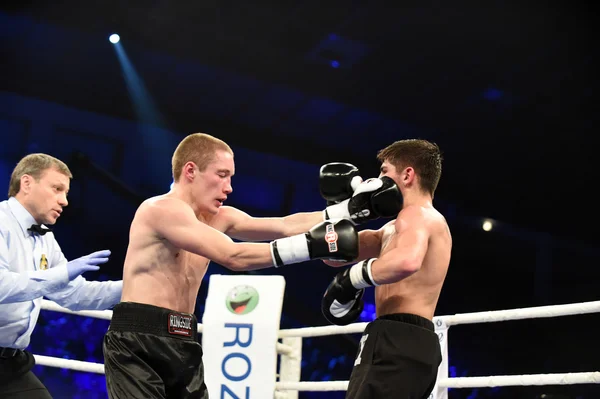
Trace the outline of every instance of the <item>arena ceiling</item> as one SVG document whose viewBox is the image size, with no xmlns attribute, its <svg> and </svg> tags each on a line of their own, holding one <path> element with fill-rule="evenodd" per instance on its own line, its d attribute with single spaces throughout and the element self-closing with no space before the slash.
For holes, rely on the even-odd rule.
<svg viewBox="0 0 600 399">
<path fill-rule="evenodd" d="M 586 201 L 596 182 L 592 179 L 594 147 L 590 144 L 598 129 L 597 94 L 597 46 L 591 39 L 598 7 L 586 2 L 444 2 L 312 1 L 294 2 L 188 1 L 109 1 L 3 2 L 0 9 L 6 23 L 0 27 L 3 37 L 0 89 L 130 119 L 139 118 L 128 95 L 121 68 L 107 36 L 114 31 L 120 33 L 123 47 L 157 110 L 150 119 L 181 133 L 205 131 L 227 139 L 230 143 L 316 163 L 341 158 L 376 170 L 375 151 L 397 139 L 419 136 L 435 141 L 443 148 L 446 161 L 438 196 L 477 215 L 493 217 L 527 228 L 590 241 L 580 225 L 598 212 L 575 215 L 574 205 Z"/>
</svg>

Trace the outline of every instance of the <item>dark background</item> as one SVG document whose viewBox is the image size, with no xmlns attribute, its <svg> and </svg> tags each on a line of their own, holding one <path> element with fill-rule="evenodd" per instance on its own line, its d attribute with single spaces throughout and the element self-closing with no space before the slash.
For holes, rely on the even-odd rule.
<svg viewBox="0 0 600 399">
<path fill-rule="evenodd" d="M 317 192 L 319 165 L 333 161 L 353 162 L 365 176 L 377 175 L 376 151 L 401 138 L 424 138 L 438 143 L 444 152 L 444 172 L 433 204 L 447 217 L 454 239 L 452 262 L 436 314 L 441 315 L 598 300 L 599 258 L 596 209 L 598 106 L 598 45 L 595 39 L 598 4 L 579 1 L 392 2 L 362 1 L 245 2 L 239 1 L 111 1 L 5 2 L 0 6 L 0 184 L 7 188 L 11 169 L 27 152 L 45 152 L 67 161 L 74 174 L 69 206 L 54 231 L 69 259 L 103 248 L 112 249 L 111 261 L 90 279 L 119 279 L 127 243 L 129 224 L 141 199 L 167 191 L 171 182 L 170 157 L 177 143 L 187 134 L 202 131 L 226 140 L 235 151 L 237 170 L 229 203 L 258 217 L 321 209 L 325 204 Z M 599 371 L 598 314 L 543 319 L 457 326 L 450 329 L 450 363 L 452 376 L 474 376 Z M 30 348 L 36 353 L 102 362 L 100 343 L 108 322 L 43 311 Z M 336 271 L 316 261 L 279 270 L 264 270 L 258 274 L 283 274 L 287 281 L 282 328 L 326 325 L 318 307 L 322 293 Z M 359 336 L 304 339 L 302 381 L 348 380 Z M 541 397 L 600 398 L 598 384 L 563 386 L 453 389 L 450 398 L 536 398 Z M 105 397 L 104 377 L 36 366 L 36 372 L 56 397 Z M 300 393 L 301 398 L 342 398 L 342 393 Z M 197 314 L 201 318 L 208 279 L 199 292 Z M 496 222 L 490 233 L 480 229 L 484 218 Z M 122 36 L 118 47 L 106 40 L 113 31 Z M 231 273 L 212 263 L 208 273 Z M 381 220 L 364 227 L 379 228 Z"/>
</svg>

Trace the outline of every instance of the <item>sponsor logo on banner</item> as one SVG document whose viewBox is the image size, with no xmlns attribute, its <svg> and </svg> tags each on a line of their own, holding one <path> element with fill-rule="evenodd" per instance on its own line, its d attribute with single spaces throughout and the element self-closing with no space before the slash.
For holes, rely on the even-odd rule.
<svg viewBox="0 0 600 399">
<path fill-rule="evenodd" d="M 244 315 L 253 311 L 259 303 L 259 293 L 254 287 L 247 285 L 238 285 L 229 291 L 226 297 L 226 305 L 228 310 L 233 313 L 239 315 Z"/>
<path fill-rule="evenodd" d="M 210 397 L 218 399 L 259 399 L 273 397 L 275 389 L 276 362 L 265 361 L 265 359 L 276 359 L 277 355 L 276 346 L 280 321 L 285 281 L 281 276 L 231 276 L 211 275 L 203 320 L 203 328 L 202 339 L 205 380 Z"/>
</svg>

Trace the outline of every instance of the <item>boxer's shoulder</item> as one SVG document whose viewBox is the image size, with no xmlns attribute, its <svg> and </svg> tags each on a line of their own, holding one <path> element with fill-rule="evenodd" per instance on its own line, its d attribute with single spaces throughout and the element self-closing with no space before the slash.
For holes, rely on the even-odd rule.
<svg viewBox="0 0 600 399">
<path fill-rule="evenodd" d="M 154 207 L 170 206 L 180 207 L 178 206 L 185 207 L 190 207 L 187 203 L 179 198 L 166 194 L 156 196 L 146 199 L 140 206 Z"/>
<path fill-rule="evenodd" d="M 175 197 L 164 195 L 149 198 L 142 202 L 138 208 L 138 213 L 155 215 L 157 213 L 193 212 L 191 206 L 181 199 Z"/>
<path fill-rule="evenodd" d="M 231 226 L 235 224 L 239 219 L 247 215 L 243 212 L 236 208 L 229 206 L 223 206 L 219 208 L 219 212 L 207 220 L 207 224 L 219 231 L 223 232 L 227 232 Z"/>
</svg>

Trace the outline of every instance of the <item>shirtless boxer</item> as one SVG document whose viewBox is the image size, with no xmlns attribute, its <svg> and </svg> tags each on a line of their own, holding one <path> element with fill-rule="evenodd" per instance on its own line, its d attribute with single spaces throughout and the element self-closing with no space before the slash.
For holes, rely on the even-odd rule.
<svg viewBox="0 0 600 399">
<path fill-rule="evenodd" d="M 144 201 L 137 210 L 130 228 L 130 238 L 123 273 L 123 291 L 121 302 L 115 306 L 109 329 L 103 341 L 106 378 L 109 397 L 122 399 L 137 398 L 207 398 L 208 394 L 204 383 L 201 346 L 197 341 L 197 319 L 193 313 L 199 288 L 211 260 L 235 271 L 252 270 L 301 262 L 313 259 L 339 259 L 347 262 L 356 259 L 358 252 L 358 237 L 353 225 L 362 218 L 349 221 L 354 214 L 363 214 L 370 206 L 383 200 L 389 188 L 358 185 L 350 182 L 357 173 L 351 165 L 330 165 L 321 169 L 322 181 L 331 178 L 336 190 L 359 191 L 353 204 L 334 204 L 335 219 L 325 211 L 300 213 L 280 218 L 254 218 L 237 209 L 222 205 L 232 191 L 231 179 L 235 172 L 232 149 L 224 142 L 207 134 L 197 133 L 188 136 L 180 142 L 172 158 L 174 185 L 170 192 Z M 247 241 L 275 240 L 268 243 L 234 242 L 230 237 Z M 324 239 L 337 233 L 337 241 L 332 243 Z"/>
<path fill-rule="evenodd" d="M 359 262 L 337 274 L 325 292 L 322 304 L 323 315 L 333 324 L 345 325 L 357 320 L 363 308 L 362 296 L 365 288 L 375 286 L 375 295 L 377 318 L 368 324 L 361 339 L 346 395 L 346 399 L 427 398 L 435 385 L 439 365 L 442 359 L 440 346 L 432 320 L 450 262 L 452 242 L 450 231 L 445 219 L 432 205 L 433 196 L 441 175 L 442 156 L 437 145 L 424 140 L 411 139 L 398 141 L 379 152 L 377 158 L 382 163 L 380 178 L 388 177 L 395 181 L 403 196 L 403 207 L 396 219 L 387 223 L 379 230 L 364 230 L 359 233 Z M 343 266 L 336 262 L 325 262 L 332 266 Z"/>
</svg>

